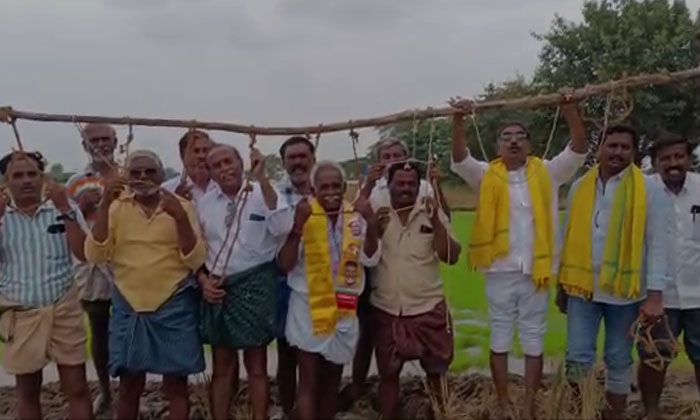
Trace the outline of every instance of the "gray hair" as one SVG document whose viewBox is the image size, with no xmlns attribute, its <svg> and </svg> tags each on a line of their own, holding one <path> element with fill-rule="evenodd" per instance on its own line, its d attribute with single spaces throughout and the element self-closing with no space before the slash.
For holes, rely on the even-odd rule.
<svg viewBox="0 0 700 420">
<path fill-rule="evenodd" d="M 138 158 L 145 158 L 149 159 L 156 164 L 156 165 L 161 172 L 164 173 L 164 167 L 161 160 L 157 154 L 149 150 L 137 150 L 130 153 L 126 160 L 125 165 L 126 168 L 129 168 L 134 160 Z"/>
<path fill-rule="evenodd" d="M 402 140 L 398 138 L 394 137 L 386 137 L 381 139 L 376 143 L 375 152 L 375 160 L 379 161 L 381 154 L 382 150 L 397 145 L 401 147 L 407 157 L 409 154 L 409 150 L 407 144 Z"/>
<path fill-rule="evenodd" d="M 207 161 L 211 155 L 218 149 L 227 149 L 231 150 L 238 160 L 242 169 L 244 166 L 244 162 L 240 153 L 234 146 L 228 144 L 220 143 L 214 143 L 211 148 L 207 155 Z"/>
<path fill-rule="evenodd" d="M 327 160 L 323 160 L 316 163 L 311 172 L 310 178 L 312 187 L 316 188 L 316 180 L 318 172 L 324 169 L 332 169 L 338 172 L 340 175 L 343 183 L 345 183 L 347 178 L 344 169 L 337 163 L 333 161 Z"/>
</svg>

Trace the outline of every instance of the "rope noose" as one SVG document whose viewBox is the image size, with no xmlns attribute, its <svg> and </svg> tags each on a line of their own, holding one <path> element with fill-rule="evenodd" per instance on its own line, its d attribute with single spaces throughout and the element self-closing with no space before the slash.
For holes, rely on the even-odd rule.
<svg viewBox="0 0 700 420">
<path fill-rule="evenodd" d="M 16 123 L 17 118 L 12 115 L 12 107 L 0 107 L 0 121 L 9 124 L 12 128 L 15 139 L 16 144 L 19 152 L 24 152 L 24 147 Z"/>
<path fill-rule="evenodd" d="M 361 173 L 361 168 L 357 151 L 357 144 L 359 141 L 359 134 L 351 127 L 349 134 L 351 141 L 354 158 L 355 168 L 357 178 L 358 182 L 358 191 L 362 188 L 363 181 Z M 352 124 L 352 121 L 349 122 Z"/>
<path fill-rule="evenodd" d="M 418 128 L 419 120 L 418 120 L 416 111 L 414 109 L 413 114 L 413 119 L 411 131 L 412 141 L 412 153 L 414 159 L 416 157 L 417 145 L 417 140 Z"/>
<path fill-rule="evenodd" d="M 235 244 L 240 234 L 243 211 L 248 201 L 249 195 L 253 189 L 251 179 L 254 168 L 263 162 L 256 162 L 254 165 L 251 161 L 251 169 L 245 178 L 244 185 L 241 186 L 237 197 L 234 202 L 234 216 L 236 227 L 226 258 L 222 267 L 221 278 L 222 282 L 226 277 L 225 271 L 232 255 Z M 231 233 L 231 229 L 234 223 L 232 222 L 227 228 L 225 237 L 219 250 L 216 255 L 211 270 L 215 269 L 223 251 L 226 247 L 229 238 Z M 256 141 L 256 134 L 253 127 L 251 127 L 249 149 L 251 150 L 255 147 Z"/>
</svg>

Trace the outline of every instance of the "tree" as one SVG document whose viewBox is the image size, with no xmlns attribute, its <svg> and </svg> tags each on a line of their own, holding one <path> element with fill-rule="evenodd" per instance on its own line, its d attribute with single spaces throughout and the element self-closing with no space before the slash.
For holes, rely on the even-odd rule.
<svg viewBox="0 0 700 420">
<path fill-rule="evenodd" d="M 696 28 L 685 2 L 677 0 L 670 4 L 667 0 L 609 0 L 586 2 L 583 7 L 583 21 L 578 24 L 556 16 L 548 33 L 534 35 L 545 44 L 539 56 L 540 62 L 533 79 L 533 89 L 551 91 L 566 86 L 583 86 L 589 83 L 599 83 L 629 75 L 647 72 L 674 71 L 690 68 L 698 65 L 699 53 Z M 626 121 L 643 133 L 642 144 L 645 149 L 651 137 L 660 130 L 669 130 L 693 137 L 698 134 L 698 111 L 700 107 L 700 97 L 697 93 L 700 83 L 694 82 L 682 86 L 676 85 L 659 86 L 631 92 L 629 96 L 635 106 Z M 602 120 L 605 106 L 605 98 L 599 98 L 585 103 L 586 113 Z"/>
<path fill-rule="evenodd" d="M 542 34 L 533 34 L 543 45 L 534 75 L 529 79 L 519 74 L 511 80 L 486 86 L 483 93 L 477 96 L 479 100 L 506 99 L 557 91 L 566 87 L 574 88 L 616 79 L 633 74 L 680 70 L 698 66 L 700 55 L 696 33 L 699 22 L 694 22 L 684 1 L 650 0 L 603 0 L 585 2 L 583 8 L 583 22 L 577 23 L 568 21 L 559 16 L 555 17 L 549 30 Z M 614 121 L 632 107 L 626 122 L 642 133 L 642 149 L 646 150 L 650 139 L 660 130 L 674 131 L 695 138 L 699 134 L 700 108 L 699 81 L 681 85 L 658 86 L 627 93 L 621 86 L 608 107 L 606 98 L 590 98 L 581 107 L 589 130 L 592 150 L 597 147 L 597 141 L 607 107 L 610 121 Z M 542 156 L 552 132 L 552 139 L 547 157 L 561 150 L 569 140 L 567 127 L 562 118 L 555 120 L 556 107 L 530 110 L 496 110 L 478 113 L 468 132 L 470 150 L 479 158 L 483 158 L 478 140 L 481 139 L 486 156 L 491 159 L 496 156 L 496 132 L 505 122 L 518 121 L 528 126 L 531 134 L 533 153 Z M 447 120 L 437 120 L 433 146 L 443 171 L 449 166 L 449 129 Z M 428 122 L 420 122 L 416 141 L 416 158 L 427 160 Z M 379 130 L 384 135 L 394 135 L 412 144 L 412 123 L 401 123 Z"/>
<path fill-rule="evenodd" d="M 270 154 L 265 156 L 265 167 L 267 174 L 268 178 L 275 181 L 279 181 L 282 177 L 285 172 L 281 158 L 276 154 Z"/>
<path fill-rule="evenodd" d="M 58 163 L 50 165 L 49 172 L 49 176 L 53 179 L 60 184 L 65 184 L 70 178 L 74 174 L 71 172 L 64 172 L 64 168 L 62 164 Z"/>
</svg>

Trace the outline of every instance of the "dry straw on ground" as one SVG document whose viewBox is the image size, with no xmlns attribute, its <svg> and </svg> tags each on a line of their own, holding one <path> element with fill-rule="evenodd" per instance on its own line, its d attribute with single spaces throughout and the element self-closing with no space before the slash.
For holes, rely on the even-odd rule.
<svg viewBox="0 0 700 420">
<path fill-rule="evenodd" d="M 401 403 L 403 418 L 421 420 L 454 420 L 459 419 L 494 420 L 493 416 L 496 400 L 491 380 L 483 374 L 463 374 L 456 376 L 448 376 L 443 384 L 445 399 L 440 405 L 428 396 L 423 377 L 410 377 L 402 380 Z M 568 385 L 564 379 L 562 369 L 558 369 L 555 374 L 546 378 L 538 396 L 538 419 L 582 420 L 587 418 L 594 419 L 604 406 L 601 371 L 591 376 L 581 387 L 581 414 L 577 409 L 577 403 Z M 686 374 L 669 376 L 661 403 L 666 420 L 700 419 L 700 406 L 693 376 Z M 141 401 L 141 420 L 167 419 L 167 403 L 164 399 L 158 383 L 148 383 Z M 370 393 L 347 412 L 338 414 L 337 420 L 374 420 L 379 418 L 376 397 L 376 377 L 370 380 Z M 41 396 L 45 419 L 54 420 L 65 418 L 65 402 L 59 391 L 58 385 L 54 383 L 46 386 Z M 207 390 L 209 378 L 199 377 L 194 380 L 191 391 L 192 419 L 210 419 Z M 513 420 L 520 420 L 519 408 L 524 396 L 523 379 L 517 376 L 511 376 L 511 414 Z M 249 420 L 251 416 L 248 404 L 247 386 L 242 382 L 241 391 L 231 409 L 232 419 Z M 0 418 L 14 418 L 14 388 L 7 387 L 0 390 Z M 627 414 L 628 419 L 641 419 L 642 408 L 637 394 L 632 394 Z M 282 419 L 282 413 L 278 404 L 276 387 L 272 385 L 272 398 L 271 419 Z M 97 384 L 91 384 L 91 391 L 94 397 L 99 392 Z M 98 419 L 109 419 L 109 416 L 102 416 Z"/>
</svg>

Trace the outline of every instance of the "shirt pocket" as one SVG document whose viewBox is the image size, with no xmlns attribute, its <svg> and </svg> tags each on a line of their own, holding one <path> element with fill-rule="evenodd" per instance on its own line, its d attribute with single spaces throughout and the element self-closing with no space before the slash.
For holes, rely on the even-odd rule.
<svg viewBox="0 0 700 420">
<path fill-rule="evenodd" d="M 691 232 L 691 238 L 695 247 L 700 247 L 700 214 L 693 216 L 693 218 Z"/>
<path fill-rule="evenodd" d="M 434 254 L 433 240 L 434 234 L 432 226 L 428 225 L 421 225 L 418 231 L 412 232 L 409 235 L 407 247 L 410 257 L 414 260 L 421 261 L 433 258 Z"/>
<path fill-rule="evenodd" d="M 268 221 L 266 216 L 259 213 L 250 213 L 245 221 L 241 220 L 242 227 L 238 239 L 243 246 L 254 252 L 266 252 L 269 245 L 268 240 L 269 236 L 267 231 Z"/>
</svg>

